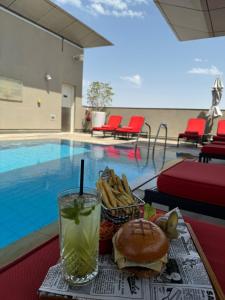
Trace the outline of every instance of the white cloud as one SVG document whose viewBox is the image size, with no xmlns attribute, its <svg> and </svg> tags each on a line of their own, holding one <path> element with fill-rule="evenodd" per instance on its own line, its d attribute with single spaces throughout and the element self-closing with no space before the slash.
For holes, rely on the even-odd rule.
<svg viewBox="0 0 225 300">
<path fill-rule="evenodd" d="M 142 81 L 142 79 L 140 75 L 138 74 L 131 76 L 121 76 L 120 79 L 130 82 L 132 84 L 137 87 L 141 87 L 143 79 Z"/>
<path fill-rule="evenodd" d="M 82 4 L 81 0 L 56 0 L 57 3 L 62 4 L 69 4 L 73 5 L 77 7 L 81 7 L 82 5 Z"/>
<path fill-rule="evenodd" d="M 215 76 L 222 75 L 223 73 L 223 72 L 219 70 L 216 66 L 211 66 L 211 68 L 193 68 L 187 72 L 190 74 L 207 75 Z"/>
<path fill-rule="evenodd" d="M 209 60 L 200 58 L 195 58 L 194 61 L 197 62 L 207 62 Z"/>
<path fill-rule="evenodd" d="M 95 12 L 97 14 L 107 15 L 108 13 L 101 4 L 102 3 L 94 3 L 90 6 L 94 13 Z"/>
<path fill-rule="evenodd" d="M 124 10 L 122 11 L 112 11 L 112 15 L 118 17 L 129 17 L 133 18 L 135 17 L 140 18 L 144 17 L 144 13 L 142 12 L 135 11 L 131 10 Z"/>
<path fill-rule="evenodd" d="M 84 10 L 89 13 L 95 15 L 101 15 L 119 17 L 142 18 L 144 17 L 145 13 L 143 9 L 143 5 L 148 5 L 150 0 L 53 0 L 57 3 L 62 5 L 65 4 L 69 4 Z"/>
<path fill-rule="evenodd" d="M 125 0 L 90 0 L 90 2 L 98 4 L 103 4 L 101 5 L 111 7 L 117 10 L 124 10 L 128 8 L 127 4 Z"/>
<path fill-rule="evenodd" d="M 197 62 L 202 62 L 202 59 L 200 58 L 195 58 L 194 61 Z"/>
<path fill-rule="evenodd" d="M 148 4 L 149 2 L 149 0 L 127 0 L 127 3 L 134 5 L 143 4 Z"/>
</svg>

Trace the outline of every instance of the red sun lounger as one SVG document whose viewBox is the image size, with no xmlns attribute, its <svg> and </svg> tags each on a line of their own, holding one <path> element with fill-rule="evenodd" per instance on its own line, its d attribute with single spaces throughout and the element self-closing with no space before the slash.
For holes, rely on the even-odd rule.
<svg viewBox="0 0 225 300">
<path fill-rule="evenodd" d="M 169 206 L 171 209 L 178 206 L 179 208 L 207 215 L 225 219 L 225 165 L 215 164 L 205 164 L 189 160 L 185 160 L 160 173 L 157 179 L 157 187 L 152 189 L 145 190 L 145 201 L 150 203 L 155 202 Z"/>
<path fill-rule="evenodd" d="M 132 116 L 130 119 L 128 126 L 124 126 L 115 130 L 115 138 L 117 134 L 118 135 L 128 135 L 126 136 L 133 135 L 137 135 L 137 138 L 141 132 L 143 126 L 145 121 L 144 117 L 140 116 Z"/>
<path fill-rule="evenodd" d="M 100 127 L 93 127 L 92 130 L 92 134 L 93 136 L 93 131 L 102 131 L 105 136 L 105 132 L 111 132 L 111 133 L 115 131 L 119 126 L 122 120 L 122 116 L 116 115 L 110 115 L 107 124 L 104 125 Z"/>
<path fill-rule="evenodd" d="M 214 137 L 213 135 L 213 141 L 218 141 L 225 142 L 225 120 L 220 120 L 219 122 L 218 120 L 217 133 Z"/>
<path fill-rule="evenodd" d="M 208 162 L 210 158 L 211 160 L 212 158 L 221 159 L 225 159 L 225 143 L 217 141 L 214 142 L 210 144 L 205 145 L 201 148 L 201 152 L 199 154 L 199 161 L 200 163 L 203 159 L 203 162 Z"/>
<path fill-rule="evenodd" d="M 187 141 L 191 141 L 196 143 L 196 147 L 199 142 L 202 142 L 202 140 L 204 133 L 206 124 L 206 120 L 205 119 L 197 118 L 192 118 L 188 120 L 188 122 L 187 127 L 184 133 L 180 133 L 178 136 L 177 143 L 177 147 L 179 147 L 179 143 L 180 139 L 184 139 Z"/>
</svg>

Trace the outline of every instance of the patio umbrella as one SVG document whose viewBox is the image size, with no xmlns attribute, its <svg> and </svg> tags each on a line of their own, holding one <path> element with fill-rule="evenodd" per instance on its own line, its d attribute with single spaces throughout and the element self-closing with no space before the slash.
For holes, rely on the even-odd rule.
<svg viewBox="0 0 225 300">
<path fill-rule="evenodd" d="M 207 114 L 207 116 L 213 120 L 215 118 L 216 118 L 223 115 L 219 107 L 219 104 L 221 100 L 222 96 L 223 84 L 221 79 L 219 78 L 217 78 L 214 83 L 214 84 L 212 88 L 212 105 L 209 110 Z"/>
</svg>

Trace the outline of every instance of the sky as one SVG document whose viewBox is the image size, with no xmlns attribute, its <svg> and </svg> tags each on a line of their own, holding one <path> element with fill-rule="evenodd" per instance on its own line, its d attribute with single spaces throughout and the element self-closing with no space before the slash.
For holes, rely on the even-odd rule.
<svg viewBox="0 0 225 300">
<path fill-rule="evenodd" d="M 54 2 L 112 42 L 114 46 L 85 49 L 84 56 L 83 91 L 83 104 L 86 104 L 86 93 L 88 85 L 94 81 L 98 81 L 110 83 L 115 94 L 113 97 L 112 106 L 119 107 L 175 108 L 209 108 L 211 104 L 211 91 L 215 78 L 220 77 L 224 82 L 225 64 L 224 54 L 225 50 L 225 37 L 212 38 L 181 42 L 177 39 L 152 0 L 55 0 Z M 220 107 L 225 109 L 225 96 L 223 96 Z"/>
</svg>

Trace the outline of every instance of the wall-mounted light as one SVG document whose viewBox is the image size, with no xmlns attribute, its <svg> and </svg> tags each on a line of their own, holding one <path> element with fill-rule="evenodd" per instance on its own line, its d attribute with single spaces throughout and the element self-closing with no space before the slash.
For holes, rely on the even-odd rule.
<svg viewBox="0 0 225 300">
<path fill-rule="evenodd" d="M 52 80 L 52 76 L 50 74 L 46 73 L 45 75 L 45 79 L 48 81 Z"/>
<path fill-rule="evenodd" d="M 79 54 L 81 55 L 76 55 L 71 58 L 75 61 L 83 62 L 84 56 L 83 54 Z"/>
</svg>

